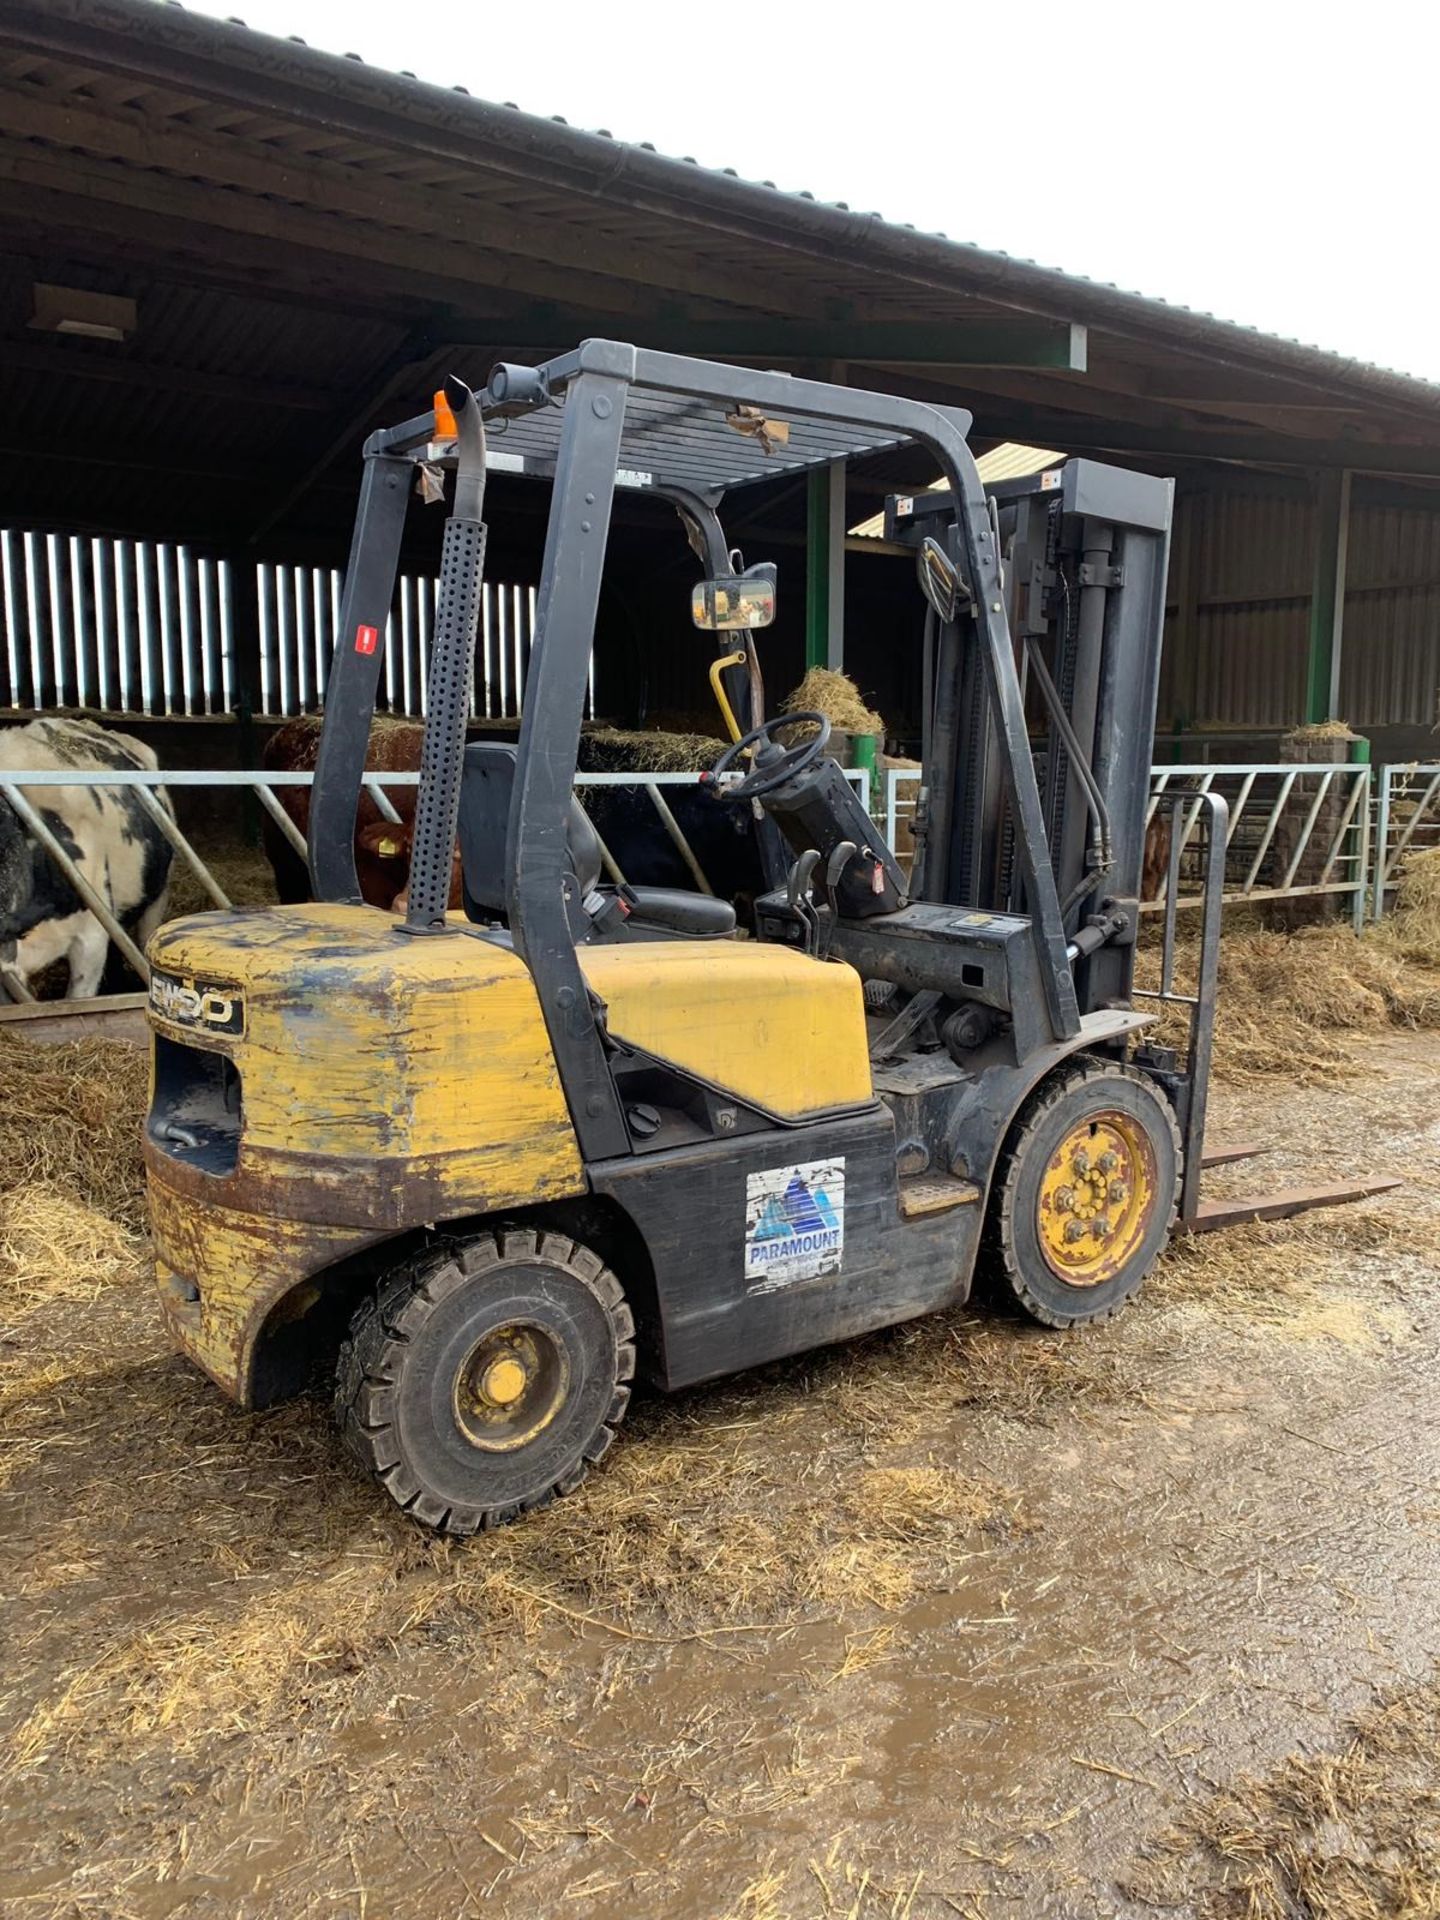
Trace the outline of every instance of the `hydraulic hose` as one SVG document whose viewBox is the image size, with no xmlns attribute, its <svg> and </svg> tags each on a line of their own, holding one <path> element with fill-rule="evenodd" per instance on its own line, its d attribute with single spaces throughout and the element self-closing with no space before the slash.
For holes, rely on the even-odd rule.
<svg viewBox="0 0 1440 1920">
<path fill-rule="evenodd" d="M 1112 864 L 1111 825 L 1106 804 L 1038 646 L 1034 636 L 1026 636 L 1027 652 L 1047 709 L 1090 801 L 1096 829 L 1091 844 L 1093 871 L 1103 871 Z"/>
</svg>

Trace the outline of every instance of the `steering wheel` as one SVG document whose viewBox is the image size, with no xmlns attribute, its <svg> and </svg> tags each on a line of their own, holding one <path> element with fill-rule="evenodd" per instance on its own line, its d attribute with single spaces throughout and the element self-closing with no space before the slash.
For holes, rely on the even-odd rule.
<svg viewBox="0 0 1440 1920">
<path fill-rule="evenodd" d="M 739 805 L 770 793 L 815 763 L 823 753 L 831 735 L 831 721 L 815 710 L 779 715 L 750 730 L 724 751 L 706 777 L 708 783 L 731 771 L 741 754 L 748 748 L 756 749 L 752 770 L 735 785 L 718 789 L 720 799 Z M 786 747 L 777 736 L 780 729 L 810 723 L 819 727 L 815 737 Z"/>
</svg>

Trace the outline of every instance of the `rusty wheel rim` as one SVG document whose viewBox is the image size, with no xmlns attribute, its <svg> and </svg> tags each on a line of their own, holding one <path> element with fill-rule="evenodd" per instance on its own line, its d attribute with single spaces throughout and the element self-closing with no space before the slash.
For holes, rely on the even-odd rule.
<svg viewBox="0 0 1440 1920">
<path fill-rule="evenodd" d="M 529 1443 L 552 1422 L 567 1398 L 570 1377 L 569 1360 L 562 1346 L 547 1329 L 536 1324 L 511 1323 L 487 1332 L 468 1353 L 455 1375 L 453 1395 L 456 1423 L 472 1445 L 486 1451 L 510 1451 Z"/>
<path fill-rule="evenodd" d="M 1077 1287 L 1098 1287 L 1123 1271 L 1145 1238 L 1155 1208 L 1158 1185 L 1154 1148 L 1143 1126 L 1127 1114 L 1110 1110 L 1089 1116 L 1071 1128 L 1049 1160 L 1041 1184 L 1037 1208 L 1038 1240 L 1047 1265 L 1060 1280 Z"/>
</svg>

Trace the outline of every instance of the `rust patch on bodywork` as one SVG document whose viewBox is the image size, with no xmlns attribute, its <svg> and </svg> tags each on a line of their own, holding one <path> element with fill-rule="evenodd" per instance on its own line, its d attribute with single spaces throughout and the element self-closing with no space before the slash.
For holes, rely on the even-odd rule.
<svg viewBox="0 0 1440 1920">
<path fill-rule="evenodd" d="M 219 1052 L 236 1070 L 239 1106 L 231 1165 L 218 1167 L 198 1145 L 187 1153 L 185 1127 L 164 1128 L 159 1090 L 146 1149 L 162 1302 L 179 1344 L 233 1397 L 247 1401 L 257 1336 L 271 1310 L 296 1286 L 347 1255 L 409 1228 L 584 1192 L 584 1171 L 533 983 L 514 951 L 483 939 L 406 940 L 391 916 L 366 908 L 312 905 L 264 912 L 213 914 L 171 924 L 150 944 L 154 964 L 181 978 L 226 978 L 244 998 L 243 1034 L 199 1033 L 151 1011 L 154 1032 L 205 1057 Z"/>
</svg>

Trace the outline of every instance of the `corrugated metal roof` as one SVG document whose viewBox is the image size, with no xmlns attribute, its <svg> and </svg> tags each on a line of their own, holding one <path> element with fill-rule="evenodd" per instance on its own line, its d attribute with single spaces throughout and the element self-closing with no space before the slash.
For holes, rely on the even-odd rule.
<svg viewBox="0 0 1440 1920">
<path fill-rule="evenodd" d="M 282 40 L 151 0 L 11 0 L 16 27 L 46 19 L 49 33 L 31 32 L 68 61 L 70 76 L 81 79 L 88 47 L 74 36 L 85 29 L 127 42 L 146 41 L 156 55 L 204 48 L 227 55 L 236 70 L 268 77 L 271 91 L 253 121 L 216 120 L 208 102 L 149 88 L 146 111 L 172 110 L 193 122 L 301 147 L 285 123 L 294 109 L 293 91 L 309 82 L 329 89 L 332 112 L 301 149 L 332 164 L 386 170 L 375 148 L 387 130 L 374 119 L 343 125 L 343 104 L 364 99 L 408 120 L 417 138 L 463 132 L 508 153 L 508 170 L 559 186 L 572 215 L 574 187 L 584 186 L 595 212 L 640 202 L 662 218 L 659 239 L 677 214 L 697 224 L 720 206 L 767 229 L 791 248 L 823 251 L 834 300 L 886 268 L 924 281 L 927 270 L 956 278 L 970 295 L 991 294 L 1000 304 L 1140 327 L 1177 341 L 1388 391 L 1404 391 L 1428 407 L 1440 407 L 1440 385 L 1100 281 L 855 210 L 844 202 L 825 203 L 808 191 L 781 192 L 773 182 L 745 180 L 736 168 L 711 169 L 597 132 L 473 97 L 463 85 L 447 89 L 346 56 L 315 51 L 297 36 Z M 429 139 L 430 174 L 407 168 L 407 184 L 464 188 L 466 167 L 442 164 L 442 147 Z M 530 206 L 529 217 L 544 220 L 559 208 Z M 477 189 L 491 206 L 500 204 L 488 184 Z M 174 68 L 176 89 L 185 87 L 184 63 Z M 258 118 L 269 107 L 272 126 Z"/>
<path fill-rule="evenodd" d="M 301 498 L 306 531 L 333 537 L 353 496 L 353 455 L 368 427 L 424 402 L 436 374 L 453 369 L 477 383 L 495 357 L 542 359 L 591 332 L 681 351 L 794 365 L 816 357 L 803 342 L 822 331 L 828 358 L 860 329 L 932 328 L 930 350 L 902 361 L 850 352 L 848 381 L 973 409 L 979 437 L 1135 458 L 1172 473 L 1185 458 L 1390 472 L 1440 480 L 1440 388 L 906 226 L 523 112 L 148 0 L 7 0 L 0 12 L 0 310 L 0 517 L 54 522 L 69 500 L 98 528 L 161 532 L 175 511 L 188 538 L 245 539 Z M 29 333 L 23 299 L 37 278 L 136 298 L 141 318 L 134 339 L 114 347 Z M 1003 339 L 1035 325 L 1089 329 L 1089 367 L 944 360 L 959 328 L 984 326 Z M 934 470 L 897 472 L 888 458 L 876 465 L 905 488 L 924 485 Z M 60 376 L 48 411 L 36 374 Z"/>
<path fill-rule="evenodd" d="M 1294 337 L 1271 333 L 1251 325 L 1090 276 L 954 238 L 942 230 L 923 232 L 912 223 L 887 221 L 877 212 L 859 213 L 846 201 L 826 201 L 807 189 L 781 190 L 774 181 L 750 179 L 734 167 L 705 168 L 691 156 L 663 155 L 649 142 L 629 143 L 616 140 L 607 130 L 572 127 L 565 117 L 522 110 L 516 103 L 475 99 L 475 105 L 491 113 L 513 116 L 518 134 L 522 122 L 559 127 L 583 139 L 606 143 L 617 155 L 647 156 L 674 169 L 689 169 L 714 181 L 729 181 L 773 197 L 779 203 L 803 204 L 849 217 L 856 237 L 866 229 L 921 235 L 950 249 L 982 273 L 1013 280 L 1044 278 L 1061 294 L 1081 289 L 1153 309 L 1155 318 L 1174 315 L 1235 336 L 1233 344 L 1268 343 L 1327 361 L 1336 374 L 1371 374 L 1426 390 L 1440 401 L 1440 383 L 1371 362 L 1340 354 Z M 286 43 L 406 84 L 418 96 L 446 92 L 408 72 L 372 67 L 357 54 L 312 50 L 300 35 L 292 35 Z M 458 83 L 448 91 L 470 99 L 469 89 Z M 166 7 L 183 12 L 182 0 L 163 0 Z M 243 21 L 232 17 L 226 24 L 250 32 Z M 622 158 L 612 169 L 617 178 L 626 164 Z M 328 157 L 340 158 L 340 151 L 332 147 Z"/>
</svg>

